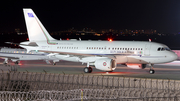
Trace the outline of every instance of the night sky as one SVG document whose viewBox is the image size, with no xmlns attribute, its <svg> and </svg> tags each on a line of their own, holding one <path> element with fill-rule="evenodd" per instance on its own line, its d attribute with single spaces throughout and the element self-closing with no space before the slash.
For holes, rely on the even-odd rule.
<svg viewBox="0 0 180 101">
<path fill-rule="evenodd" d="M 1 1 L 0 10 L 0 32 L 9 31 L 14 31 L 15 28 L 20 28 L 20 30 L 26 32 L 26 28 L 23 13 L 23 8 L 32 8 L 40 20 L 48 31 L 51 32 L 57 31 L 66 30 L 73 27 L 80 30 L 86 27 L 91 28 L 96 30 L 105 29 L 130 29 L 134 30 L 139 29 L 155 29 L 159 32 L 164 33 L 176 33 L 180 32 L 180 0 L 61 0 L 55 1 L 51 0 L 51 1 L 40 0 L 35 2 L 31 0 L 31 1 L 26 0 L 20 1 L 22 0 L 7 0 L 5 1 Z"/>
</svg>

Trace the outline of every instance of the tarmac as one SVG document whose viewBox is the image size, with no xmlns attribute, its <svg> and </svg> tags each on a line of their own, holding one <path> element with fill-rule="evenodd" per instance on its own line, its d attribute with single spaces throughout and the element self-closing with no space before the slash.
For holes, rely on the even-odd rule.
<svg viewBox="0 0 180 101">
<path fill-rule="evenodd" d="M 109 76 L 122 77 L 126 77 L 143 78 L 160 79 L 179 80 L 180 80 L 180 62 L 175 62 L 167 64 L 163 64 L 155 65 L 153 66 L 155 71 L 155 73 L 154 74 L 150 74 L 149 71 L 150 68 L 148 66 L 144 69 L 133 69 L 129 68 L 124 65 L 120 65 L 118 64 L 116 69 L 112 72 L 106 72 L 98 70 L 97 69 L 93 67 L 93 69 L 92 73 L 84 73 L 83 70 L 85 66 L 86 68 L 86 64 L 79 63 L 73 62 L 61 61 L 57 63 L 55 64 L 57 65 L 48 64 L 47 65 L 45 61 L 37 60 L 39 61 L 22 61 L 18 64 L 20 65 L 15 65 L 14 63 L 10 62 L 6 65 L 3 64 L 3 60 L 1 58 L 0 63 L 0 71 L 3 72 L 10 72 L 11 70 L 11 68 L 17 67 L 17 72 L 35 72 L 50 73 L 69 74 L 88 75 L 96 75 Z"/>
</svg>

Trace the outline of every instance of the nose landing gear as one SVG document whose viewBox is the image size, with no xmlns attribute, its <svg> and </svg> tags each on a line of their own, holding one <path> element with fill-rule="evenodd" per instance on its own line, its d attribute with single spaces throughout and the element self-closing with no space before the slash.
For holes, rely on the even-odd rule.
<svg viewBox="0 0 180 101">
<path fill-rule="evenodd" d="M 154 74 L 155 72 L 154 67 L 153 69 L 153 64 L 149 64 L 150 66 L 149 74 L 150 72 L 150 74 Z"/>
</svg>

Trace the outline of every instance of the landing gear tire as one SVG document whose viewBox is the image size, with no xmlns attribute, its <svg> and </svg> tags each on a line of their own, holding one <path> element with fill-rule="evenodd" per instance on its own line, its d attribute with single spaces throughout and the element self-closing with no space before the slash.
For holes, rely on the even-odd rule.
<svg viewBox="0 0 180 101">
<path fill-rule="evenodd" d="M 14 63 L 18 65 L 20 63 L 18 61 L 14 62 Z"/>
<path fill-rule="evenodd" d="M 93 69 L 91 68 L 93 67 L 89 67 L 89 73 L 91 73 Z"/>
<path fill-rule="evenodd" d="M 53 64 L 54 65 L 56 65 L 55 61 Z"/>
<path fill-rule="evenodd" d="M 156 72 L 152 69 L 150 69 L 149 72 L 150 74 L 154 74 Z"/>
<path fill-rule="evenodd" d="M 92 72 L 92 68 L 90 67 L 85 67 L 84 70 L 85 73 L 91 73 Z"/>
</svg>

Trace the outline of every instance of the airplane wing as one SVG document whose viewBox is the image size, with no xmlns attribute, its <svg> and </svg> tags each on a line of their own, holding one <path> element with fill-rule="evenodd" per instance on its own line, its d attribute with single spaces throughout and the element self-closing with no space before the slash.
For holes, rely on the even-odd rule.
<svg viewBox="0 0 180 101">
<path fill-rule="evenodd" d="M 0 52 L 0 58 L 4 58 L 13 59 L 19 59 L 19 57 L 15 56 L 14 56 L 11 54 Z"/>
<path fill-rule="evenodd" d="M 50 53 L 50 55 L 68 55 L 70 57 L 74 57 L 75 56 L 80 58 L 89 57 L 105 57 L 113 59 L 116 59 L 117 56 L 126 56 L 135 55 L 135 54 L 131 52 L 132 53 L 129 52 L 125 53 L 121 54 L 123 53 L 119 54 L 121 53 L 117 54 L 112 54 L 114 55 L 110 54 L 83 54 L 79 53 L 65 52 L 55 51 L 51 51 L 45 50 L 47 51 L 43 50 L 37 50 L 40 52 Z"/>
<path fill-rule="evenodd" d="M 4 58 L 3 59 L 5 58 L 12 59 L 20 59 L 17 57 L 5 56 L 0 56 L 0 58 Z"/>
</svg>

